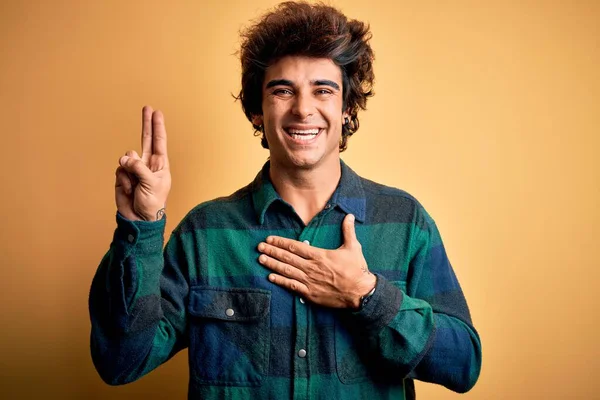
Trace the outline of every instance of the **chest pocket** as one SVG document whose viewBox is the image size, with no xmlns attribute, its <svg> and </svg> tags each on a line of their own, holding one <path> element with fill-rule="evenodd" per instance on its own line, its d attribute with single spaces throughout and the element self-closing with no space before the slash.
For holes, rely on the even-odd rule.
<svg viewBox="0 0 600 400">
<path fill-rule="evenodd" d="M 189 352 L 191 377 L 198 383 L 217 385 L 244 386 L 260 386 L 263 377 L 267 374 L 270 344 L 270 292 L 266 290 L 239 288 L 211 288 L 198 286 L 191 288 L 189 305 L 190 323 L 190 345 Z"/>
<path fill-rule="evenodd" d="M 339 320 L 335 322 L 335 344 L 336 366 L 338 377 L 343 384 L 352 384 L 370 380 L 381 380 L 385 371 L 381 371 L 382 363 L 377 359 L 378 349 L 369 346 L 376 346 L 378 343 L 377 339 L 369 344 L 358 326 L 352 326 L 352 320 L 346 320 L 344 324 Z M 392 284 L 398 287 L 404 292 L 406 292 L 406 281 L 391 281 Z"/>
</svg>

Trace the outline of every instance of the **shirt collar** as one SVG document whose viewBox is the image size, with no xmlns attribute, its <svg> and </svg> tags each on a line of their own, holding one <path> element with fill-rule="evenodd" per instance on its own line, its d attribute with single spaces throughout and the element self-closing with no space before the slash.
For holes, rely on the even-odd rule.
<svg viewBox="0 0 600 400">
<path fill-rule="evenodd" d="M 353 214 L 358 222 L 364 222 L 366 211 L 366 200 L 360 177 L 340 159 L 341 167 L 341 179 L 329 202 L 332 207 L 337 206 L 345 212 L 349 214 Z M 276 191 L 270 179 L 269 174 L 270 162 L 267 161 L 252 183 L 252 190 L 253 206 L 259 222 L 262 225 L 264 221 L 265 214 L 270 205 L 275 201 L 283 201 Z"/>
</svg>

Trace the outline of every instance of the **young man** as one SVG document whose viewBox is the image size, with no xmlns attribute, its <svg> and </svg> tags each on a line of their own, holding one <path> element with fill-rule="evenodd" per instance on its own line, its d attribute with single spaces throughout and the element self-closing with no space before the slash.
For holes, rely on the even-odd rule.
<svg viewBox="0 0 600 400">
<path fill-rule="evenodd" d="M 92 284 L 90 299 L 92 357 L 100 376 L 110 384 L 128 383 L 151 371 L 185 347 L 189 347 L 189 398 L 363 399 L 414 398 L 414 379 L 438 383 L 458 392 L 468 391 L 478 379 L 481 362 L 480 339 L 472 325 L 467 304 L 443 247 L 436 225 L 420 204 L 407 193 L 360 178 L 339 159 L 349 136 L 358 129 L 357 111 L 365 106 L 373 81 L 369 28 L 359 21 L 351 21 L 332 7 L 285 2 L 246 32 L 242 44 L 242 106 L 271 156 L 253 182 L 230 196 L 196 206 L 174 230 L 163 253 L 164 207 L 171 184 L 163 115 L 147 107 L 143 109 L 142 156 L 130 150 L 119 162 L 116 181 L 117 227 L 111 247 L 101 263 Z"/>
</svg>

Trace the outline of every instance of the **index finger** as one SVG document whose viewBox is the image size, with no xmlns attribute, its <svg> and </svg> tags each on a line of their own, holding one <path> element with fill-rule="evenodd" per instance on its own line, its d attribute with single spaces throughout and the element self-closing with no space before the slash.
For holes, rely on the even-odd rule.
<svg viewBox="0 0 600 400">
<path fill-rule="evenodd" d="M 152 107 L 148 106 L 144 106 L 142 110 L 142 139 L 141 137 L 142 145 L 142 160 L 146 165 L 149 159 L 152 154 L 152 117 L 153 111 Z"/>
<path fill-rule="evenodd" d="M 157 155 L 167 155 L 167 136 L 164 121 L 164 116 L 160 110 L 156 110 L 152 115 L 152 154 Z"/>
<path fill-rule="evenodd" d="M 304 242 L 300 242 L 295 240 L 277 236 L 270 236 L 266 238 L 266 242 L 271 245 L 288 251 L 301 257 L 305 259 L 315 259 L 315 248 Z"/>
</svg>

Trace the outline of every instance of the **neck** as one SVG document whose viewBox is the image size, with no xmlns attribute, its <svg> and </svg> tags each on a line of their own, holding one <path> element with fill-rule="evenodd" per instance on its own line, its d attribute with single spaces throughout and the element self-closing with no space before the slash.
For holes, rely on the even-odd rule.
<svg viewBox="0 0 600 400">
<path fill-rule="evenodd" d="M 295 211 L 301 218 L 306 225 L 323 209 L 334 192 L 339 182 L 341 175 L 341 167 L 339 158 L 336 158 L 328 164 L 322 165 L 313 169 L 306 169 L 295 167 L 291 168 L 287 168 L 271 161 L 269 174 L 273 185 L 282 199 L 293 206 Z"/>
</svg>

